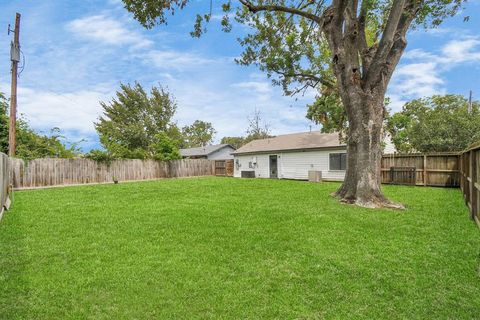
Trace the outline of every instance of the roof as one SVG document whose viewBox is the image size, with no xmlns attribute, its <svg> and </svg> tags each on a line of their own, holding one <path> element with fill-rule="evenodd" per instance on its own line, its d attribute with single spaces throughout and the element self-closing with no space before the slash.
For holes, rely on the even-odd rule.
<svg viewBox="0 0 480 320">
<path fill-rule="evenodd" d="M 208 155 L 217 151 L 225 147 L 229 147 L 233 149 L 234 149 L 231 145 L 227 144 L 220 144 L 216 145 L 212 145 L 201 147 L 182 149 L 179 150 L 182 157 L 204 156 L 208 156 Z"/>
<path fill-rule="evenodd" d="M 253 153 L 277 151 L 292 150 L 316 149 L 323 148 L 337 148 L 346 146 L 345 143 L 340 142 L 338 133 L 332 133 L 326 134 L 318 131 L 310 132 L 299 133 L 280 135 L 272 138 L 262 139 L 252 141 L 233 152 L 232 154 L 237 154 Z"/>
</svg>

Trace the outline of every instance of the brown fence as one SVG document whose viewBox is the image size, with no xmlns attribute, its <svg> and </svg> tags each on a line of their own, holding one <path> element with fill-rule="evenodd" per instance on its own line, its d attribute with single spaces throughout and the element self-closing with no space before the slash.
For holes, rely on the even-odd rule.
<svg viewBox="0 0 480 320">
<path fill-rule="evenodd" d="M 8 156 L 4 153 L 0 153 L 0 207 L 1 205 L 0 212 L 0 220 L 6 207 L 8 209 L 10 203 L 9 194 L 10 181 L 9 160 Z"/>
<path fill-rule="evenodd" d="M 215 160 L 215 175 L 218 176 L 233 176 L 234 170 L 234 161 L 232 160 Z"/>
<path fill-rule="evenodd" d="M 435 154 L 398 154 L 384 155 L 382 159 L 382 183 L 393 184 L 409 184 L 427 186 L 460 187 L 460 178 L 459 157 L 459 153 L 437 153 Z"/>
<path fill-rule="evenodd" d="M 214 168 L 211 160 L 199 159 L 189 159 L 168 161 L 166 162 L 150 160 L 116 160 L 109 163 L 95 161 L 87 159 L 64 159 L 46 158 L 44 159 L 37 159 L 25 162 L 20 159 L 11 159 L 10 164 L 12 172 L 12 183 L 14 188 L 28 188 L 50 186 L 95 183 L 103 183 L 115 181 L 144 180 L 179 177 L 200 176 L 214 175 Z"/>
<path fill-rule="evenodd" d="M 460 183 L 460 187 L 462 191 L 467 205 L 470 211 L 472 218 L 480 225 L 480 144 L 477 144 L 465 152 L 460 155 L 460 175 L 461 179 Z"/>
</svg>

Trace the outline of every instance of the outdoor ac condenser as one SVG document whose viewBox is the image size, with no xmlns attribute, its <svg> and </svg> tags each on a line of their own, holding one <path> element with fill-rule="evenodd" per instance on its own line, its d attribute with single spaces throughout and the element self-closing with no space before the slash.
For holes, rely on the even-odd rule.
<svg viewBox="0 0 480 320">
<path fill-rule="evenodd" d="M 308 171 L 308 181 L 313 182 L 322 182 L 322 173 L 321 171 L 317 171 L 311 170 L 312 171 Z"/>
</svg>

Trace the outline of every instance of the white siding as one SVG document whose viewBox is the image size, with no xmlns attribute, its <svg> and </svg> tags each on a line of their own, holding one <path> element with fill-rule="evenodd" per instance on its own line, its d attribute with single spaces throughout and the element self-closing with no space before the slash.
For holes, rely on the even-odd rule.
<svg viewBox="0 0 480 320">
<path fill-rule="evenodd" d="M 384 139 L 384 146 L 383 153 L 386 154 L 391 154 L 396 153 L 396 149 L 394 144 L 393 143 L 389 134 L 387 134 Z"/>
<path fill-rule="evenodd" d="M 236 150 L 229 146 L 226 146 L 208 155 L 208 159 L 211 160 L 222 160 L 233 159 L 233 155 L 231 155 L 231 153 Z"/>
<path fill-rule="evenodd" d="M 308 171 L 313 170 L 322 171 L 322 178 L 326 180 L 333 180 L 340 181 L 344 179 L 345 171 L 334 171 L 329 170 L 329 154 L 345 152 L 345 150 L 318 150 L 314 151 L 294 152 L 271 153 L 278 155 L 278 178 L 291 179 L 308 180 Z M 269 154 L 256 154 L 254 155 L 245 155 L 235 156 L 235 164 L 234 177 L 241 177 L 241 171 L 255 170 L 256 177 L 263 178 L 269 178 Z M 257 163 L 255 169 L 249 169 L 249 162 L 256 157 Z M 236 164 L 240 164 L 240 167 Z"/>
<path fill-rule="evenodd" d="M 318 151 L 290 152 L 280 154 L 281 171 L 279 171 L 279 178 L 308 180 L 308 171 L 313 170 L 318 171 L 322 171 L 322 178 L 328 180 L 343 180 L 345 172 L 343 171 L 329 171 L 329 154 L 334 153 L 345 152 L 340 150 L 334 151 Z"/>
<path fill-rule="evenodd" d="M 258 178 L 269 178 L 269 154 L 256 154 L 254 155 L 245 155 L 235 156 L 234 165 L 234 177 L 241 177 L 241 171 L 255 171 L 255 176 Z M 249 168 L 249 162 L 255 162 L 256 160 L 256 164 L 254 168 Z"/>
</svg>

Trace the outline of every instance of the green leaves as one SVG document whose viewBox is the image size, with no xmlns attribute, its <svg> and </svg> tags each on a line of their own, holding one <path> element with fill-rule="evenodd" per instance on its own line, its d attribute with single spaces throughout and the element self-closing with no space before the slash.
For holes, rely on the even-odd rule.
<svg viewBox="0 0 480 320">
<path fill-rule="evenodd" d="M 443 96 L 434 96 L 427 98 L 414 100 L 404 105 L 402 111 L 395 114 L 387 120 L 387 126 L 392 136 L 392 140 L 399 152 L 428 152 L 459 151 L 463 150 L 473 143 L 480 141 L 480 105 L 477 101 L 472 103 L 471 113 L 469 110 L 468 102 L 463 96 L 457 95 L 447 95 Z"/>
<path fill-rule="evenodd" d="M 151 147 L 151 151 L 153 154 L 153 158 L 156 160 L 166 161 L 171 160 L 181 159 L 180 153 L 178 149 L 176 141 L 170 138 L 164 131 L 155 135 L 155 140 Z"/>
<path fill-rule="evenodd" d="M 182 133 L 184 141 L 184 147 L 188 148 L 206 146 L 212 142 L 216 132 L 211 123 L 209 122 L 205 122 L 197 119 L 194 123 L 188 126 L 184 126 L 182 129 Z"/>
<path fill-rule="evenodd" d="M 321 124 L 322 126 L 321 131 L 325 133 L 339 132 L 343 138 L 345 137 L 348 130 L 348 124 L 346 111 L 338 95 L 334 92 L 332 93 L 325 92 L 316 97 L 315 102 L 307 106 L 308 108 L 306 118 L 317 124 Z"/>
<path fill-rule="evenodd" d="M 178 137 L 178 129 L 172 119 L 176 111 L 177 105 L 173 97 L 165 90 L 161 87 L 152 87 L 149 96 L 138 82 L 133 86 L 122 84 L 121 91 L 117 91 L 117 97 L 108 103 L 101 102 L 104 112 L 95 126 L 103 146 L 114 158 L 133 158 L 142 159 L 156 157 L 158 148 L 151 146 L 158 143 L 158 134 L 165 134 L 174 137 Z M 177 146 L 180 141 L 176 141 Z"/>
</svg>

